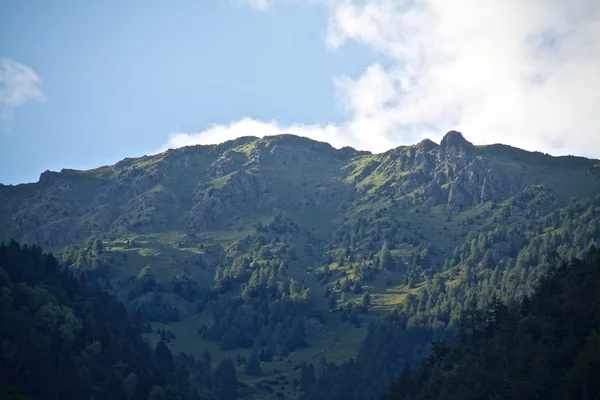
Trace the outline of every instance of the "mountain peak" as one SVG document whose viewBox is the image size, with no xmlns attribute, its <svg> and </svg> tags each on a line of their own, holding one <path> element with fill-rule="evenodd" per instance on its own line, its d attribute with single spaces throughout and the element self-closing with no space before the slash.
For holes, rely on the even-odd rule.
<svg viewBox="0 0 600 400">
<path fill-rule="evenodd" d="M 453 149 L 459 149 L 467 151 L 475 147 L 471 142 L 467 141 L 461 133 L 457 131 L 451 130 L 444 137 L 440 143 L 441 148 L 446 151 Z"/>
<path fill-rule="evenodd" d="M 416 145 L 417 148 L 422 149 L 426 152 L 427 152 L 438 147 L 438 144 L 437 144 L 431 140 L 426 138 L 427 139 L 424 139 Z"/>
</svg>

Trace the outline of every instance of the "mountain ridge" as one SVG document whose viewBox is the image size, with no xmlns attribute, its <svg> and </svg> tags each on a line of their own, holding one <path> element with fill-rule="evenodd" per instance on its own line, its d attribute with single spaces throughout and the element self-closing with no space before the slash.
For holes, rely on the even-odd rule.
<svg viewBox="0 0 600 400">
<path fill-rule="evenodd" d="M 429 178 L 439 184 L 429 198 L 422 200 L 426 207 L 439 201 L 438 196 L 449 196 L 449 208 L 456 209 L 482 201 L 493 195 L 485 192 L 495 176 L 465 176 L 489 167 L 494 161 L 505 163 L 498 170 L 514 169 L 511 173 L 519 174 L 514 164 L 560 164 L 561 168 L 584 168 L 586 175 L 596 171 L 597 160 L 566 156 L 557 157 L 529 152 L 503 145 L 474 146 L 459 132 L 449 131 L 439 145 L 427 139 L 414 146 L 400 146 L 383 153 L 375 154 L 348 148 L 336 149 L 326 143 L 288 134 L 258 138 L 247 136 L 217 145 L 200 145 L 168 150 L 158 155 L 124 159 L 111 166 L 104 166 L 84 171 L 63 168 L 60 172 L 44 171 L 37 183 L 12 186 L 0 185 L 0 194 L 8 203 L 11 197 L 22 198 L 28 196 L 30 191 L 37 192 L 53 188 L 57 191 L 66 191 L 72 184 L 86 187 L 86 191 L 105 185 L 112 180 L 118 186 L 134 185 L 133 190 L 119 195 L 133 197 L 140 196 L 158 185 L 180 186 L 182 191 L 192 192 L 199 189 L 200 181 L 183 185 L 174 181 L 184 178 L 194 179 L 193 174 L 207 174 L 204 185 L 225 191 L 235 189 L 228 196 L 259 198 L 263 190 L 268 190 L 267 177 L 259 179 L 256 174 L 246 172 L 254 170 L 277 173 L 273 168 L 284 168 L 289 162 L 301 168 L 309 168 L 311 163 L 335 169 L 329 172 L 333 181 L 340 180 L 351 185 L 345 189 L 360 191 L 366 186 L 381 188 L 373 179 L 369 180 L 370 171 L 376 169 L 389 177 L 374 175 L 388 186 L 401 187 L 400 192 L 406 195 L 408 190 L 423 186 L 425 191 L 433 191 L 425 183 Z M 211 210 L 219 214 L 228 208 L 226 202 L 213 209 L 204 207 L 198 212 L 205 213 Z M 446 195 L 444 185 L 449 185 L 452 179 L 462 180 L 462 184 L 452 186 Z M 464 187 L 478 185 L 481 193 L 465 192 Z M 394 173 L 408 176 L 402 183 L 399 175 L 394 183 L 389 178 Z M 115 197 L 117 190 L 113 188 L 99 197 Z M 43 245 L 54 245 L 50 242 L 34 242 Z M 172 197 L 169 201 L 177 202 L 183 200 Z M 505 187 L 511 194 L 516 189 Z M 95 230 L 88 230 L 87 234 L 96 234 Z M 504 176 L 500 179 L 506 182 L 511 181 Z M 102 206 L 102 202 L 96 202 L 95 207 Z M 104 225 L 112 218 L 105 217 Z M 201 227 L 206 225 L 207 221 L 199 223 Z M 341 161 L 344 165 L 332 166 Z M 37 225 L 44 226 L 43 219 Z M 18 237 L 23 239 L 24 231 Z M 460 176 L 460 171 L 468 172 Z"/>
<path fill-rule="evenodd" d="M 375 153 L 365 150 L 356 149 L 351 146 L 344 146 L 338 149 L 326 142 L 314 140 L 309 138 L 288 133 L 261 137 L 248 135 L 229 140 L 218 144 L 196 145 L 188 145 L 176 148 L 171 148 L 156 154 L 137 157 L 127 157 L 113 164 L 109 164 L 85 170 L 69 168 L 64 168 L 59 171 L 47 170 L 43 171 L 40 175 L 37 182 L 29 182 L 14 184 L 6 184 L 0 183 L 0 187 L 8 188 L 26 186 L 40 183 L 49 177 L 58 174 L 71 174 L 100 171 L 111 167 L 122 166 L 126 165 L 137 160 L 155 157 L 165 154 L 176 153 L 181 150 L 199 148 L 217 151 L 221 149 L 227 150 L 233 145 L 242 145 L 254 141 L 259 141 L 266 138 L 280 139 L 291 138 L 295 138 L 304 139 L 309 142 L 328 145 L 334 150 L 357 155 L 381 155 L 394 152 L 400 149 L 422 146 L 428 146 L 429 148 L 444 147 L 444 142 L 448 140 L 448 137 L 457 134 L 461 137 L 460 141 L 467 144 L 470 148 L 474 147 L 480 150 L 493 150 L 543 156 L 541 157 L 557 160 L 580 160 L 584 163 L 591 162 L 600 162 L 600 159 L 588 158 L 588 157 L 572 155 L 560 155 L 556 156 L 551 154 L 538 151 L 530 151 L 506 144 L 498 143 L 483 145 L 474 145 L 466 139 L 462 133 L 457 131 L 451 130 L 444 136 L 439 144 L 427 138 L 416 144 L 412 145 L 400 145 L 394 148 L 379 153 Z"/>
</svg>

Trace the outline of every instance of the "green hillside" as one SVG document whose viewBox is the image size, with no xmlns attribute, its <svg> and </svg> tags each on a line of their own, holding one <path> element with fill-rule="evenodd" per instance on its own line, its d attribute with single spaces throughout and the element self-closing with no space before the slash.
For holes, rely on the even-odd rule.
<svg viewBox="0 0 600 400">
<path fill-rule="evenodd" d="M 495 298 L 487 310 L 472 308 L 464 315 L 457 338 L 452 345 L 437 343 L 432 355 L 413 373 L 406 371 L 392 386 L 384 400 L 435 399 L 519 399 L 523 398 L 564 399 L 591 399 L 600 397 L 600 383 L 596 377 L 600 366 L 600 337 L 597 330 L 600 317 L 600 251 L 592 248 L 583 261 L 576 259 L 569 263 L 557 262 L 543 278 L 532 297 L 526 297 L 520 302 L 508 306 Z"/>
<path fill-rule="evenodd" d="M 538 278 L 549 269 L 553 250 L 565 257 L 581 256 L 589 245 L 600 242 L 600 165 L 597 160 L 532 153 L 502 145 L 474 146 L 459 133 L 452 131 L 438 144 L 427 140 L 378 155 L 330 145 L 291 135 L 241 138 L 218 145 L 184 147 L 87 171 L 44 172 L 36 184 L 0 187 L 0 240 L 39 245 L 54 252 L 65 266 L 117 296 L 133 316 L 139 308 L 147 322 L 145 335 L 154 344 L 164 339 L 175 355 L 182 351 L 199 359 L 209 350 L 214 366 L 226 358 L 236 359 L 237 376 L 247 388 L 244 395 L 253 398 L 376 398 L 384 393 L 392 376 L 398 375 L 406 363 L 413 366 L 430 353 L 430 341 L 454 336 L 462 313 L 475 300 L 485 307 L 496 293 L 504 301 L 514 301 L 531 292 Z"/>
</svg>

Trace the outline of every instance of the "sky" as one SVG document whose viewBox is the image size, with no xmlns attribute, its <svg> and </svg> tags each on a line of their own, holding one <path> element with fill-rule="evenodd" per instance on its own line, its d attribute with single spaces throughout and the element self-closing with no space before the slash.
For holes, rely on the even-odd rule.
<svg viewBox="0 0 600 400">
<path fill-rule="evenodd" d="M 0 3 L 0 184 L 14 184 L 37 181 L 42 171 L 66 168 L 87 169 L 180 146 L 218 143 L 241 136 L 292 133 L 343 146 L 379 152 L 429 138 L 438 142 L 448 130 L 459 130 L 474 144 L 502 143 L 557 155 L 569 154 L 600 158 L 600 2 L 596 0 L 331 0 L 180 0 L 172 2 L 145 0 L 88 2 L 7 0 Z"/>
</svg>

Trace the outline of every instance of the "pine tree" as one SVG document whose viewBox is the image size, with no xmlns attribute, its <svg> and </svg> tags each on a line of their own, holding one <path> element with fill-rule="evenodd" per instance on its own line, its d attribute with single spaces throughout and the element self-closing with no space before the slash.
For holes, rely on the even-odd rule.
<svg viewBox="0 0 600 400">
<path fill-rule="evenodd" d="M 160 386 L 164 386 L 174 384 L 175 370 L 174 362 L 172 354 L 165 341 L 161 340 L 157 344 L 154 352 L 157 369 L 155 376 L 155 383 Z"/>
<path fill-rule="evenodd" d="M 369 293 L 367 292 L 365 292 L 362 297 L 361 302 L 361 303 L 363 306 L 364 307 L 369 307 L 371 303 L 371 298 Z"/>
<path fill-rule="evenodd" d="M 260 376 L 261 374 L 261 370 L 259 356 L 255 353 L 257 352 L 253 352 L 248 360 L 245 371 L 247 375 L 254 376 Z"/>
<path fill-rule="evenodd" d="M 293 298 L 298 295 L 299 290 L 298 289 L 298 285 L 294 279 L 293 278 L 290 280 L 289 287 L 289 293 L 291 298 Z"/>
<path fill-rule="evenodd" d="M 301 387 L 303 391 L 308 391 L 316 382 L 316 375 L 314 367 L 312 364 L 307 365 L 306 363 L 303 363 L 301 369 L 301 376 L 300 381 Z"/>
<path fill-rule="evenodd" d="M 102 240 L 100 238 L 96 238 L 93 243 L 92 246 L 92 251 L 93 251 L 95 255 L 100 255 L 103 253 L 104 247 Z"/>
<path fill-rule="evenodd" d="M 230 358 L 224 358 L 219 364 L 216 369 L 214 377 L 219 395 L 224 399 L 234 399 L 237 397 L 238 381 L 237 379 L 235 365 Z"/>
<path fill-rule="evenodd" d="M 379 258 L 379 264 L 381 268 L 386 269 L 392 269 L 393 267 L 393 260 L 389 246 L 388 242 L 386 240 L 382 246 L 381 250 L 380 250 L 378 258 Z"/>
</svg>

